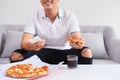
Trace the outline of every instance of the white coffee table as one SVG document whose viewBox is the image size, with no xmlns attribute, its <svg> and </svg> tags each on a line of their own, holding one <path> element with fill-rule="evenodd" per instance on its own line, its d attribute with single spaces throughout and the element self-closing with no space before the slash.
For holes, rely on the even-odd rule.
<svg viewBox="0 0 120 80">
<path fill-rule="evenodd" d="M 37 80 L 120 80 L 120 64 L 100 64 L 98 65 L 95 64 L 91 65 L 79 65 L 77 69 L 68 69 L 66 65 L 61 66 L 60 68 L 55 71 L 51 73 L 46 76 L 42 77 L 38 79 L 34 79 Z M 18 64 L 29 63 L 33 64 L 34 66 L 49 65 L 47 66 L 51 67 L 51 71 L 55 70 L 56 69 L 56 65 L 50 65 L 45 63 L 41 61 L 40 60 L 37 56 L 34 56 L 30 58 L 23 61 L 11 64 L 7 64 L 3 65 L 0 64 L 0 80 L 25 80 L 27 79 L 22 79 L 12 78 L 5 76 L 5 72 L 7 68 L 8 69 L 11 66 Z"/>
<path fill-rule="evenodd" d="M 36 80 L 120 80 L 120 65 L 79 65 L 77 69 L 68 69 L 66 65 L 63 65 L 60 69 L 48 75 L 38 79 Z"/>
</svg>

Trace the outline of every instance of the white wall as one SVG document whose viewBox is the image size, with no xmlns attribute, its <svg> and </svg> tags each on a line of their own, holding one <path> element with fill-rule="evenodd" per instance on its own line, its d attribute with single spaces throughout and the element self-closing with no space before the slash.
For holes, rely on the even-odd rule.
<svg viewBox="0 0 120 80">
<path fill-rule="evenodd" d="M 34 11 L 35 12 L 38 8 L 39 10 L 40 4 L 39 0 L 0 0 L 0 24 L 25 24 L 30 16 L 33 15 Z"/>
<path fill-rule="evenodd" d="M 106 25 L 113 26 L 115 30 L 118 37 L 120 38 L 120 36 L 117 34 L 120 34 L 120 4 L 120 0 L 60 0 L 60 1 L 59 5 L 64 8 L 66 8 L 73 11 L 76 14 L 81 25 Z M 39 1 L 40 0 L 0 0 L 0 24 L 23 24 L 27 23 L 27 22 L 29 18 L 33 13 L 34 12 L 41 7 Z"/>
</svg>

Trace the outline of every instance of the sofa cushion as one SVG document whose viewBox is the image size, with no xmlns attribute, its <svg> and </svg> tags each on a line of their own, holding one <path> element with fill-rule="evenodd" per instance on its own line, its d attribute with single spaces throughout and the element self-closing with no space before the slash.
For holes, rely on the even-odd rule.
<svg viewBox="0 0 120 80">
<path fill-rule="evenodd" d="M 85 39 L 86 41 L 86 45 L 84 46 L 87 46 L 91 48 L 93 52 L 93 58 L 95 58 L 108 59 L 109 58 L 105 48 L 103 37 L 103 34 L 101 33 L 82 33 L 82 35 Z M 23 32 L 17 31 L 7 31 L 6 36 L 6 41 L 3 53 L 2 53 L 1 57 L 10 57 L 11 53 L 16 49 L 19 49 L 20 47 L 20 43 L 22 36 Z"/>
<path fill-rule="evenodd" d="M 108 59 L 109 58 L 105 48 L 103 37 L 103 33 L 82 33 L 83 38 L 87 41 L 86 42 L 85 46 L 89 47 L 92 51 L 93 53 L 93 58 L 102 59 Z"/>
<path fill-rule="evenodd" d="M 10 57 L 11 53 L 16 49 L 19 49 L 20 48 L 20 44 L 23 33 L 24 32 L 16 31 L 7 31 L 5 37 L 6 35 L 6 40 L 3 52 L 1 56 L 2 57 Z"/>
</svg>

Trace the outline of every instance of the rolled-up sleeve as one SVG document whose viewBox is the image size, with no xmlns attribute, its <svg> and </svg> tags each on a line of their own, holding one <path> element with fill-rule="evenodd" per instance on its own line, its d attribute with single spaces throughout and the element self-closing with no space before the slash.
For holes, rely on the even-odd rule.
<svg viewBox="0 0 120 80">
<path fill-rule="evenodd" d="M 80 32 L 80 29 L 78 21 L 74 13 L 71 13 L 71 17 L 70 28 L 70 33 L 75 32 Z"/>
<path fill-rule="evenodd" d="M 27 33 L 35 35 L 36 33 L 36 29 L 35 20 L 35 16 L 37 15 L 34 15 L 34 18 L 33 16 L 25 26 L 24 32 Z"/>
</svg>

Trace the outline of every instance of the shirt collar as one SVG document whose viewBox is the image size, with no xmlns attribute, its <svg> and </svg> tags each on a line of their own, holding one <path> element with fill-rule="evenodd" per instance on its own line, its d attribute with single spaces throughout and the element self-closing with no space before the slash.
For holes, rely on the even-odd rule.
<svg viewBox="0 0 120 80">
<path fill-rule="evenodd" d="M 64 17 L 63 16 L 63 12 L 61 8 L 59 8 L 59 13 L 58 11 L 59 17 L 60 18 Z"/>
<path fill-rule="evenodd" d="M 38 14 L 42 17 L 41 18 L 45 19 L 47 16 L 46 16 L 43 8 L 42 8 L 40 13 Z M 62 9 L 58 7 L 59 9 L 59 11 L 57 15 L 59 20 L 61 18 L 62 18 L 63 15 L 62 10 Z"/>
</svg>

